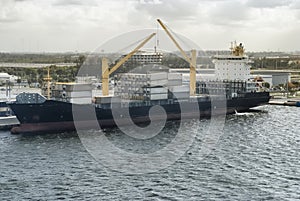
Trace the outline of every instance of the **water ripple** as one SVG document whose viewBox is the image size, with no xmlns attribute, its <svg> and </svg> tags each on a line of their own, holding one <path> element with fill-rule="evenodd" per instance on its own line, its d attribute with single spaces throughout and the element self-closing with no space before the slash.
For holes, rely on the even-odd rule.
<svg viewBox="0 0 300 201">
<path fill-rule="evenodd" d="M 275 106 L 265 106 L 260 108 L 263 112 L 255 112 L 253 116 L 242 116 L 228 115 L 222 134 L 212 153 L 203 158 L 199 154 L 204 142 L 205 132 L 210 125 L 210 120 L 203 120 L 198 124 L 192 120 L 186 124 L 186 132 L 193 132 L 197 134 L 193 144 L 184 156 L 169 168 L 154 173 L 142 175 L 127 175 L 105 169 L 103 165 L 96 162 L 83 147 L 76 133 L 68 133 L 52 135 L 32 136 L 14 136 L 6 132 L 0 133 L 0 166 L 1 170 L 0 179 L 0 194 L 1 200 L 300 200 L 300 117 L 300 108 Z M 115 145 L 127 151 L 138 153 L 150 153 L 165 146 L 175 137 L 178 126 L 177 122 L 170 122 L 158 137 L 151 140 L 141 141 L 134 140 L 124 135 L 117 129 L 106 130 L 106 135 Z"/>
</svg>

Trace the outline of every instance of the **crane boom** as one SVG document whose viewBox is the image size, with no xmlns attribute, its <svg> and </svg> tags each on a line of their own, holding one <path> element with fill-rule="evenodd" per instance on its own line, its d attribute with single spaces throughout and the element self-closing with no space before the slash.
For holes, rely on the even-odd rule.
<svg viewBox="0 0 300 201">
<path fill-rule="evenodd" d="M 133 50 L 123 58 L 114 66 L 109 70 L 109 74 L 111 74 L 115 71 L 123 64 L 129 59 L 142 47 L 154 36 L 157 34 L 155 33 L 153 33 L 149 36 L 141 43 Z"/>
<path fill-rule="evenodd" d="M 176 46 L 180 51 L 184 58 L 190 65 L 190 95 L 195 95 L 196 89 L 196 50 L 192 50 L 192 58 L 189 57 L 177 42 L 175 39 L 166 27 L 162 22 L 160 19 L 157 19 L 158 22 L 170 38 Z"/>
<path fill-rule="evenodd" d="M 102 95 L 107 96 L 109 95 L 109 76 L 114 72 L 123 64 L 129 59 L 142 47 L 154 36 L 157 34 L 155 33 L 153 33 L 144 40 L 133 50 L 118 62 L 110 69 L 109 68 L 108 62 L 106 58 L 102 58 Z"/>
</svg>

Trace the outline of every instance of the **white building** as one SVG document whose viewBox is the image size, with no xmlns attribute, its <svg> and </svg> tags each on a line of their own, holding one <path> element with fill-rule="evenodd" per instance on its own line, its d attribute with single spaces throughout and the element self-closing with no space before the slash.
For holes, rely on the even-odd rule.
<svg viewBox="0 0 300 201">
<path fill-rule="evenodd" d="M 131 57 L 128 61 L 141 63 L 142 64 L 151 64 L 153 63 L 160 64 L 162 63 L 163 53 L 159 52 L 148 52 L 140 51 L 135 54 L 131 56 Z M 122 56 L 125 57 L 125 55 Z"/>
<path fill-rule="evenodd" d="M 250 76 L 250 80 L 256 82 L 266 82 L 270 84 L 270 87 L 273 87 L 273 79 L 272 75 L 265 75 L 251 74 Z M 257 79 L 261 79 L 263 81 L 257 81 Z"/>
<path fill-rule="evenodd" d="M 17 83 L 18 78 L 19 77 L 14 75 L 10 75 L 7 73 L 0 73 L 0 84 L 4 84 L 8 81 L 12 83 Z"/>
<path fill-rule="evenodd" d="M 276 70 L 255 70 L 254 72 L 253 70 L 252 79 L 253 79 L 256 77 L 260 77 L 265 81 L 263 82 L 268 82 L 272 88 L 274 86 L 285 85 L 289 82 L 291 82 L 291 73 L 287 72 L 280 71 Z"/>
</svg>

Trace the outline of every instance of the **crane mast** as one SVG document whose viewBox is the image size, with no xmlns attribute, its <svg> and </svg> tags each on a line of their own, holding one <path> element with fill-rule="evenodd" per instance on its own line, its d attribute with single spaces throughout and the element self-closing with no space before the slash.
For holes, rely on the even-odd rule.
<svg viewBox="0 0 300 201">
<path fill-rule="evenodd" d="M 47 77 L 44 78 L 44 81 L 47 81 L 47 99 L 50 99 L 50 83 L 52 79 L 50 76 L 50 68 L 48 65 L 47 70 Z"/>
<path fill-rule="evenodd" d="M 175 45 L 179 50 L 183 56 L 186 61 L 190 64 L 190 94 L 191 96 L 195 95 L 196 89 L 196 50 L 191 50 L 191 58 L 188 56 L 175 39 L 167 28 L 162 22 L 160 19 L 157 19 L 158 22 L 167 34 L 171 40 L 172 40 Z"/>
<path fill-rule="evenodd" d="M 153 33 L 144 40 L 133 50 L 123 58 L 116 64 L 111 68 L 109 69 L 108 61 L 107 58 L 102 58 L 102 95 L 104 96 L 108 96 L 109 94 L 109 76 L 114 72 L 123 64 L 129 59 L 142 47 L 154 36 L 157 34 L 155 33 Z"/>
</svg>

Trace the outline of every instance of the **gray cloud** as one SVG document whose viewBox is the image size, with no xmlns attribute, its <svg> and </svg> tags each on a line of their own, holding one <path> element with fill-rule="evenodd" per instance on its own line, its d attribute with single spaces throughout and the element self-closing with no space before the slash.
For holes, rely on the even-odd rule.
<svg viewBox="0 0 300 201">
<path fill-rule="evenodd" d="M 295 0 L 290 4 L 290 8 L 293 9 L 300 9 L 300 1 L 299 0 Z"/>
<path fill-rule="evenodd" d="M 282 49 L 297 49 L 297 43 L 293 47 L 288 45 L 293 35 L 294 39 L 299 32 L 300 8 L 300 0 L 183 0 L 120 0 L 116 1 L 100 0 L 28 0 L 0 0 L 0 51 L 38 50 L 42 51 L 89 50 L 94 48 L 96 40 L 102 41 L 114 35 L 138 29 L 151 28 L 157 28 L 156 18 L 160 18 L 173 30 L 190 38 L 197 43 L 204 44 L 206 49 L 212 48 L 217 49 L 222 44 L 243 37 L 246 41 L 257 36 L 253 42 L 253 49 L 262 49 L 266 47 L 263 40 L 270 38 L 270 50 L 274 34 L 278 32 L 276 40 L 282 42 Z M 285 33 L 279 31 L 285 26 Z M 38 39 L 39 48 L 35 47 Z M 262 34 L 265 38 L 260 37 Z"/>
<path fill-rule="evenodd" d="M 0 23 L 14 23 L 21 20 L 20 16 L 17 10 L 15 10 L 15 5 L 14 7 L 15 2 L 13 1 L 0 1 Z"/>
<path fill-rule="evenodd" d="M 181 19 L 189 20 L 193 19 L 199 10 L 198 9 L 199 2 L 197 1 L 185 0 L 172 0 L 174 1 L 166 0 L 158 0 L 160 1 L 154 0 L 144 0 L 137 3 L 135 5 L 135 9 L 139 11 L 145 12 L 149 15 L 155 18 L 159 17 L 163 18 L 167 20 L 183 20 Z M 157 2 L 159 3 L 154 3 Z"/>
<path fill-rule="evenodd" d="M 247 2 L 247 6 L 257 8 L 274 8 L 284 6 L 289 6 L 292 2 L 292 0 L 248 0 Z"/>
<path fill-rule="evenodd" d="M 56 6 L 96 6 L 97 4 L 97 2 L 93 0 L 57 0 L 51 5 Z"/>
<path fill-rule="evenodd" d="M 223 1 L 218 2 L 215 6 L 210 8 L 208 12 L 208 19 L 212 24 L 228 26 L 226 25 L 239 25 L 239 26 L 243 25 L 246 21 L 250 20 L 250 10 L 245 4 L 240 1 L 236 0 L 232 1 Z"/>
<path fill-rule="evenodd" d="M 16 17 L 0 17 L 0 23 L 14 23 L 20 21 L 21 21 L 21 19 Z"/>
</svg>

